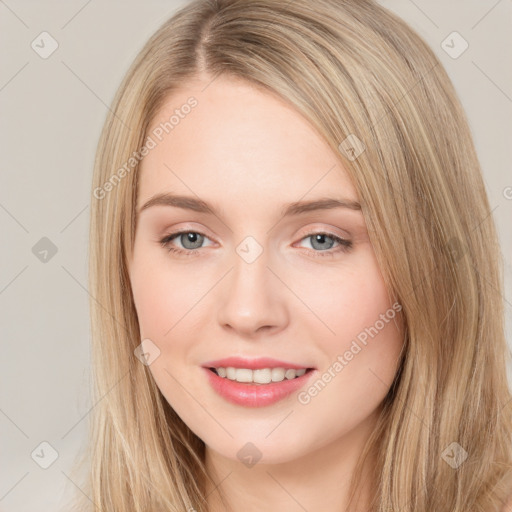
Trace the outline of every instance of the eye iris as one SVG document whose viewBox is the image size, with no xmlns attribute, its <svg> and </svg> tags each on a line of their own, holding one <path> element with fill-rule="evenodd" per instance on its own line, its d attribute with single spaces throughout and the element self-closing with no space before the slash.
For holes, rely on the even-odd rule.
<svg viewBox="0 0 512 512">
<path fill-rule="evenodd" d="M 334 240 L 330 236 L 323 234 L 317 234 L 312 236 L 312 247 L 316 249 L 330 249 L 334 243 Z M 326 238 L 331 240 L 329 247 L 322 246 L 322 244 L 325 244 L 325 240 Z M 318 241 L 320 243 L 320 247 L 315 247 L 315 245 Z"/>
<path fill-rule="evenodd" d="M 186 249 L 190 249 L 192 250 L 197 248 L 201 246 L 203 236 L 197 233 L 189 232 L 188 233 L 184 233 L 180 235 L 180 240 L 183 245 Z M 197 246 L 190 247 L 186 245 L 189 241 L 193 244 L 197 244 Z"/>
</svg>

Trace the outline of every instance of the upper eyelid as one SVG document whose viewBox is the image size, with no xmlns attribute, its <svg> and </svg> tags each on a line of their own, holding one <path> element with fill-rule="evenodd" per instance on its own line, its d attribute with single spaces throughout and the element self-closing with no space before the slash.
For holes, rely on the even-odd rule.
<svg viewBox="0 0 512 512">
<path fill-rule="evenodd" d="M 348 230 L 332 225 L 328 222 L 317 221 L 308 222 L 308 224 L 312 225 L 304 236 L 308 236 L 309 234 L 318 232 L 330 234 L 341 238 L 348 239 L 352 237 L 352 235 Z M 190 223 L 191 224 L 184 222 L 185 226 L 176 228 L 175 231 L 171 227 L 166 229 L 169 235 L 178 233 L 191 232 L 198 233 L 204 236 L 211 238 L 205 231 L 209 231 L 209 229 L 205 229 L 202 227 L 194 227 L 195 222 Z"/>
</svg>

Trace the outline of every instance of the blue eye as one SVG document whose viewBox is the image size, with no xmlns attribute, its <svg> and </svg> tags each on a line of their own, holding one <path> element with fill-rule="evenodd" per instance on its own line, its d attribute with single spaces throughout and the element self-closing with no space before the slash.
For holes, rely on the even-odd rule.
<svg viewBox="0 0 512 512">
<path fill-rule="evenodd" d="M 192 231 L 179 231 L 169 235 L 160 240 L 160 244 L 170 252 L 191 256 L 196 254 L 201 246 L 206 236 L 200 233 Z M 183 244 L 183 249 L 170 244 L 176 237 Z M 193 247 L 187 247 L 190 243 Z"/>
<path fill-rule="evenodd" d="M 337 253 L 341 251 L 346 252 L 352 248 L 352 242 L 350 241 L 329 233 L 319 232 L 313 232 L 301 239 L 302 240 L 311 239 L 311 245 L 313 248 L 318 250 L 311 251 L 315 257 L 332 257 Z M 336 242 L 339 245 L 334 250 L 330 250 Z M 326 239 L 330 239 L 334 242 L 327 243 L 327 247 L 325 247 L 326 243 Z"/>
<path fill-rule="evenodd" d="M 207 236 L 201 233 L 193 231 L 179 231 L 170 234 L 160 240 L 160 244 L 170 252 L 177 254 L 188 256 L 198 255 L 200 249 L 205 239 L 208 240 Z M 346 252 L 352 248 L 352 242 L 332 234 L 323 232 L 315 232 L 305 236 L 301 240 L 311 239 L 311 243 L 312 249 L 307 250 L 316 257 L 332 257 L 337 253 L 341 251 Z M 177 238 L 180 242 L 183 248 L 172 245 L 171 242 Z M 331 250 L 334 244 L 339 244 L 334 250 Z M 332 242 L 328 242 L 329 238 Z"/>
</svg>

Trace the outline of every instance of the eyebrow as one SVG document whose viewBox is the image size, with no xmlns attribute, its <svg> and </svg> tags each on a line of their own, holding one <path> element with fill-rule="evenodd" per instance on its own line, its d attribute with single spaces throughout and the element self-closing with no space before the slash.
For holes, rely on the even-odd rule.
<svg viewBox="0 0 512 512">
<path fill-rule="evenodd" d="M 140 207 L 138 214 L 145 210 L 154 206 L 171 206 L 217 216 L 218 214 L 213 206 L 202 200 L 194 197 L 164 193 L 159 193 L 152 197 Z M 359 202 L 345 199 L 323 198 L 313 200 L 293 202 L 284 206 L 281 216 L 286 217 L 318 210 L 325 210 L 337 208 L 344 208 L 352 210 L 361 210 L 361 206 Z"/>
</svg>

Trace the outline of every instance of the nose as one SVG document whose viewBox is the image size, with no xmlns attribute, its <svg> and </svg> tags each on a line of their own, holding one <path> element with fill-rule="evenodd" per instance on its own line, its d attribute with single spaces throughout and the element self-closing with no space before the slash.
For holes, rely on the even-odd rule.
<svg viewBox="0 0 512 512">
<path fill-rule="evenodd" d="M 217 318 L 220 326 L 225 330 L 230 330 L 242 337 L 253 337 L 264 332 L 275 334 L 285 328 L 289 322 L 289 318 L 286 300 L 286 288 L 276 274 L 278 274 L 274 268 L 270 269 L 266 250 L 254 261 L 249 263 L 235 253 L 233 260 L 233 268 L 223 283 L 218 301 Z"/>
</svg>

